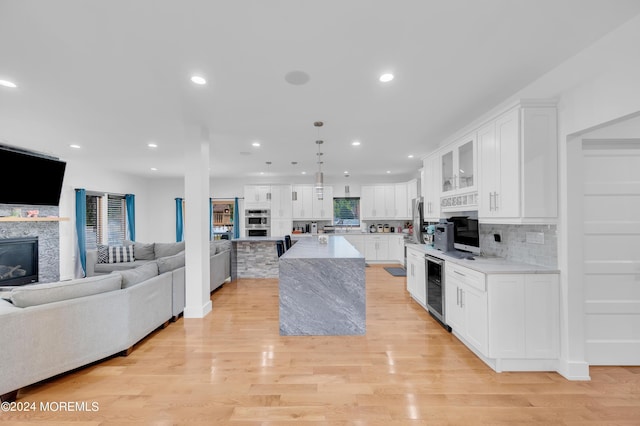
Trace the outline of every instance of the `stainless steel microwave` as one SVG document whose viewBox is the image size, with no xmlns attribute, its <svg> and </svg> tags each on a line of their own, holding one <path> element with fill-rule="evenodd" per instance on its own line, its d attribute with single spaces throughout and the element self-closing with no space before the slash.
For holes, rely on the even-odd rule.
<svg viewBox="0 0 640 426">
<path fill-rule="evenodd" d="M 245 224 L 247 228 L 269 228 L 270 226 L 270 219 L 269 217 L 251 216 L 246 216 L 245 219 Z"/>
</svg>

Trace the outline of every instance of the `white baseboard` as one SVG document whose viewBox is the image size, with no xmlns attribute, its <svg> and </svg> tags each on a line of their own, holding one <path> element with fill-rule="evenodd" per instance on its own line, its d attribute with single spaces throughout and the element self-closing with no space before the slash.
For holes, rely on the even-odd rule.
<svg viewBox="0 0 640 426">
<path fill-rule="evenodd" d="M 589 364 L 585 361 L 571 361 L 560 359 L 558 363 L 558 373 L 564 377 L 569 380 L 576 381 L 590 381 L 591 379 L 589 373 Z"/>
<path fill-rule="evenodd" d="M 208 313 L 212 311 L 212 303 L 209 299 L 203 306 L 199 307 L 189 306 L 185 306 L 183 317 L 185 318 L 204 318 Z"/>
</svg>

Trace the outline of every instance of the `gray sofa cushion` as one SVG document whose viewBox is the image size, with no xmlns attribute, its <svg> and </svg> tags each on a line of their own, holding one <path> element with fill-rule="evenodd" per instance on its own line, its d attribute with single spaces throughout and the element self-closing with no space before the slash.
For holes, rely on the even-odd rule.
<svg viewBox="0 0 640 426">
<path fill-rule="evenodd" d="M 154 250 L 155 254 L 155 258 L 158 259 L 164 257 L 176 255 L 180 252 L 185 250 L 185 243 L 183 240 L 182 242 L 170 243 L 155 243 Z"/>
<path fill-rule="evenodd" d="M 154 243 L 144 243 L 127 240 L 125 240 L 125 245 L 134 245 L 134 255 L 136 260 L 155 260 L 155 253 L 154 249 L 155 245 Z"/>
<path fill-rule="evenodd" d="M 122 288 L 127 288 L 149 279 L 158 275 L 158 265 L 155 261 L 151 261 L 132 269 L 126 270 L 116 271 L 112 274 L 119 274 L 122 278 Z"/>
<path fill-rule="evenodd" d="M 184 251 L 172 256 L 163 257 L 156 260 L 158 265 L 158 269 L 160 274 L 177 269 L 181 267 L 185 266 L 185 252 Z"/>
<path fill-rule="evenodd" d="M 118 275 L 104 275 L 59 282 L 29 285 L 18 287 L 11 291 L 11 300 L 14 305 L 18 307 L 25 307 L 38 305 L 87 296 L 95 294 L 117 290 L 121 288 L 121 284 L 122 278 Z"/>
<path fill-rule="evenodd" d="M 231 250 L 232 245 L 231 241 L 227 240 L 214 240 L 210 242 L 210 255 L 212 255 L 226 251 Z"/>
</svg>

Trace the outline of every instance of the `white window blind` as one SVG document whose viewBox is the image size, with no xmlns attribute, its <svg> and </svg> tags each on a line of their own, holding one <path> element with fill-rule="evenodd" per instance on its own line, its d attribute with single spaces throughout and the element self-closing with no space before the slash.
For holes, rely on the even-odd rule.
<svg viewBox="0 0 640 426">
<path fill-rule="evenodd" d="M 126 205 L 124 196 L 113 194 L 97 194 L 93 193 L 86 196 L 86 217 L 87 219 L 85 231 L 86 245 L 86 249 L 95 249 L 98 244 L 117 245 L 122 245 L 126 237 Z"/>
</svg>

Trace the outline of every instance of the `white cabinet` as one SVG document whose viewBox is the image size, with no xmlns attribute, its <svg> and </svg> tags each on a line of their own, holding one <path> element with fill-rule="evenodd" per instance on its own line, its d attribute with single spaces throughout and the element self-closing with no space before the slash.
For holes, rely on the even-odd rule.
<svg viewBox="0 0 640 426">
<path fill-rule="evenodd" d="M 313 219 L 313 199 L 314 193 L 312 185 L 292 185 L 292 215 L 294 220 L 303 219 L 301 220 L 309 219 Z"/>
<path fill-rule="evenodd" d="M 457 336 L 489 365 L 497 371 L 547 370 L 559 356 L 559 293 L 558 274 L 546 273 L 484 274 L 447 261 L 445 267 L 445 320 Z"/>
<path fill-rule="evenodd" d="M 270 185 L 271 199 L 271 219 L 292 219 L 292 185 Z"/>
<path fill-rule="evenodd" d="M 486 223 L 552 223 L 557 217 L 557 115 L 554 103 L 536 103 L 530 104 L 521 104 L 505 113 L 478 130 L 479 170 L 479 218 Z"/>
<path fill-rule="evenodd" d="M 284 237 L 284 236 L 292 233 L 293 222 L 291 218 L 287 219 L 271 219 L 271 224 L 270 233 L 271 237 Z"/>
<path fill-rule="evenodd" d="M 386 237 L 388 240 L 388 246 L 389 260 L 396 261 L 401 264 L 404 264 L 404 236 L 401 234 L 395 235 L 393 234 Z"/>
<path fill-rule="evenodd" d="M 389 260 L 389 249 L 388 238 L 385 236 L 376 236 L 372 235 L 365 237 L 365 257 L 367 261 L 374 261 Z"/>
<path fill-rule="evenodd" d="M 407 251 L 407 290 L 415 300 L 419 302 L 426 310 L 426 285 L 425 258 L 423 253 L 408 246 Z"/>
<path fill-rule="evenodd" d="M 394 196 L 395 200 L 394 205 L 394 218 L 399 219 L 411 219 L 411 210 L 409 207 L 410 204 L 409 201 L 408 183 L 404 183 L 396 183 L 394 186 Z"/>
<path fill-rule="evenodd" d="M 323 190 L 323 200 L 318 200 L 316 195 L 313 192 L 312 203 L 312 213 L 313 219 L 320 220 L 333 220 L 333 186 L 325 186 Z"/>
<path fill-rule="evenodd" d="M 407 182 L 407 198 L 406 205 L 408 218 L 411 219 L 413 214 L 413 200 L 419 197 L 418 183 L 418 179 L 413 179 Z"/>
<path fill-rule="evenodd" d="M 271 185 L 244 185 L 244 201 L 245 207 L 250 208 L 271 208 Z"/>
<path fill-rule="evenodd" d="M 425 221 L 436 222 L 440 219 L 441 215 L 440 208 L 440 154 L 436 153 L 431 155 L 423 160 L 423 169 L 421 187 L 422 187 L 423 207 L 423 216 Z"/>
<path fill-rule="evenodd" d="M 487 356 L 488 350 L 488 320 L 486 282 L 484 274 L 446 261 L 445 266 L 445 315 L 446 323 L 465 341 L 472 346 L 482 354 Z"/>
<path fill-rule="evenodd" d="M 559 354 L 559 307 L 558 274 L 496 274 L 488 276 L 489 338 L 489 357 L 494 358 L 519 359 L 556 359 Z"/>
<path fill-rule="evenodd" d="M 441 190 L 442 196 L 475 191 L 477 182 L 476 171 L 476 138 L 475 131 L 457 141 L 443 151 L 440 156 L 441 160 Z"/>
<path fill-rule="evenodd" d="M 395 188 L 394 184 L 381 184 L 379 185 L 363 185 L 361 188 L 361 215 L 363 220 L 374 219 L 394 219 L 396 214 L 395 201 Z"/>
</svg>

